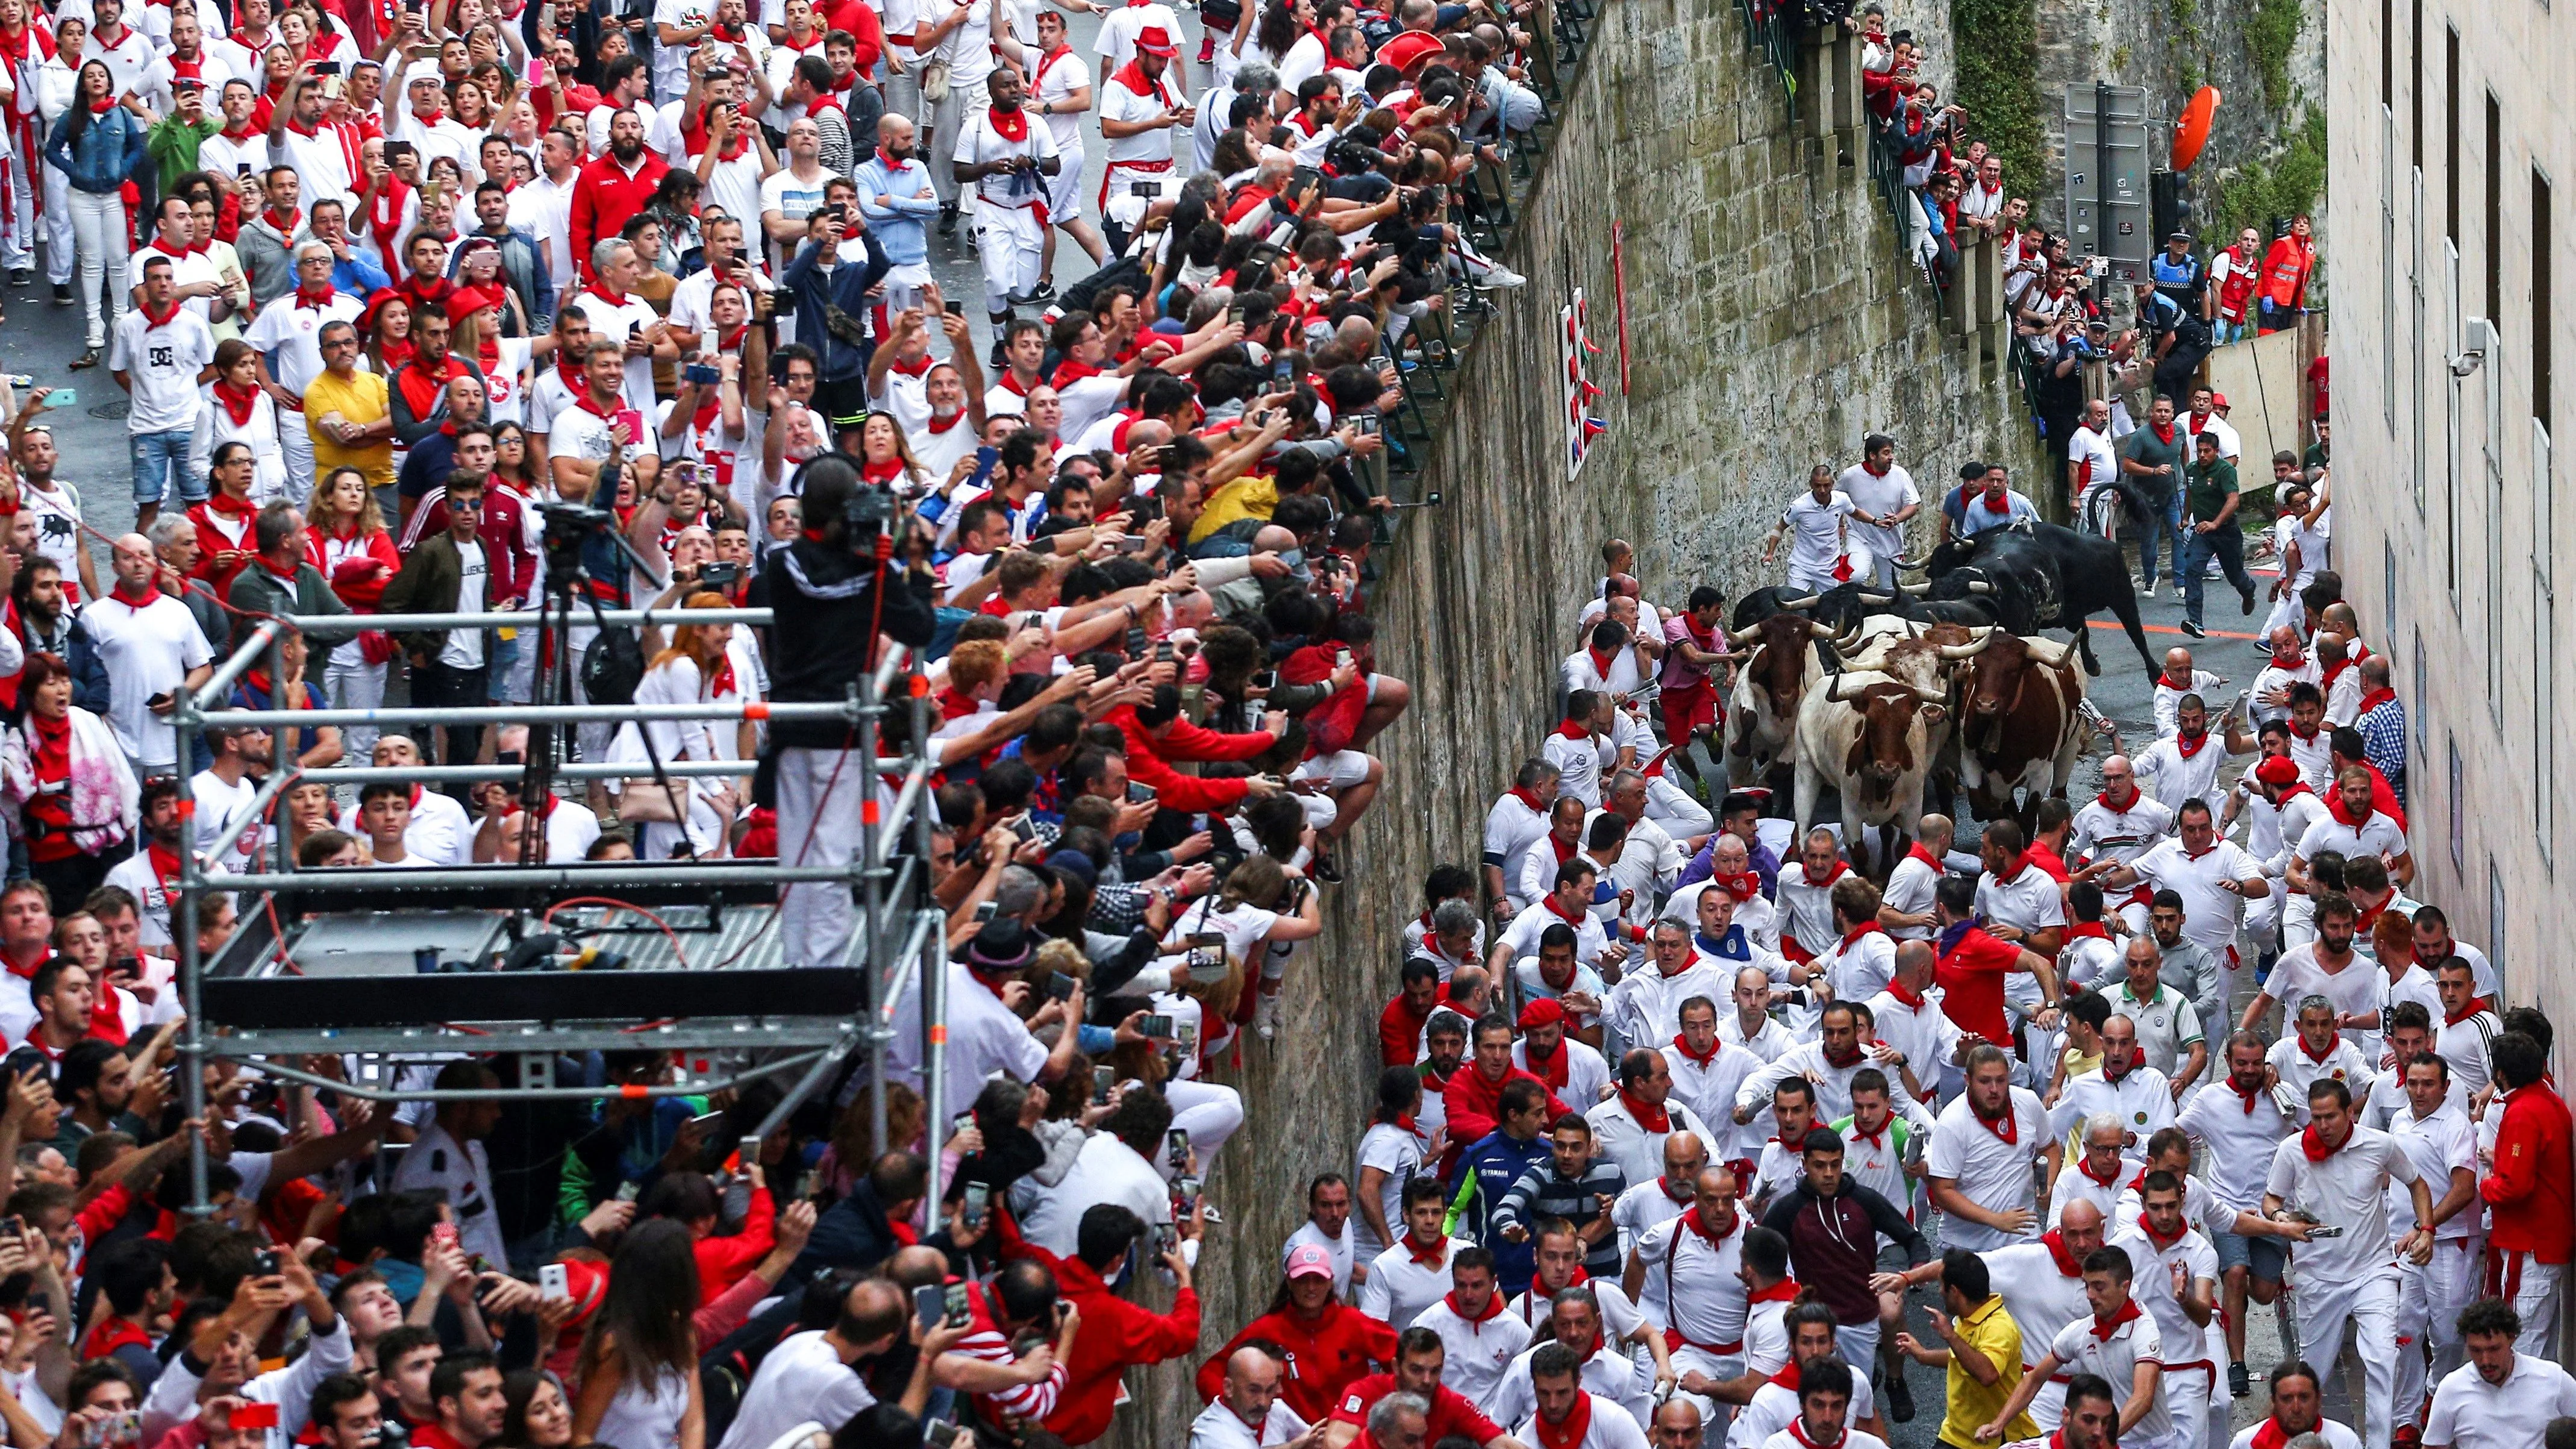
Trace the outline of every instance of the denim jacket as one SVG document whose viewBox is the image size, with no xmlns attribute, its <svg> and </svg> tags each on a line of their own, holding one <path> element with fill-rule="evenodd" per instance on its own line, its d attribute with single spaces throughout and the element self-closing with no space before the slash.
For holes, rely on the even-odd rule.
<svg viewBox="0 0 2576 1449">
<path fill-rule="evenodd" d="M 891 267 L 873 231 L 862 231 L 842 237 L 837 263 L 827 278 L 819 266 L 820 245 L 808 239 L 783 272 L 782 283 L 796 294 L 799 339 L 816 346 L 822 357 L 821 377 L 828 380 L 853 378 L 865 374 L 874 349 L 872 343 L 860 344 L 830 333 L 824 322 L 826 300 L 864 327 L 872 305 L 865 295 Z M 865 243 L 865 261 L 853 260 L 848 252 L 853 241 Z"/>
<path fill-rule="evenodd" d="M 90 117 L 75 148 L 70 137 L 71 120 L 78 112 L 68 110 L 57 120 L 44 149 L 44 160 L 66 174 L 70 187 L 92 193 L 116 193 L 145 157 L 147 131 L 129 110 L 119 107 Z"/>
</svg>

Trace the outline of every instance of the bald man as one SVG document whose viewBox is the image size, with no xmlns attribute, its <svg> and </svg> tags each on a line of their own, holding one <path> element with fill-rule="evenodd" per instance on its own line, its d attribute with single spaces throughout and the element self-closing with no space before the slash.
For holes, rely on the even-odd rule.
<svg viewBox="0 0 2576 1449">
<path fill-rule="evenodd" d="M 152 542 L 141 533 L 129 533 L 114 540 L 111 559 L 116 580 L 108 597 L 92 601 L 80 615 L 111 684 L 108 723 L 138 774 L 170 773 L 178 760 L 176 738 L 168 721 L 178 689 L 199 689 L 212 674 L 212 647 L 187 604 L 161 587 L 162 566 Z"/>
<path fill-rule="evenodd" d="M 1306 1437 L 1310 1428 L 1280 1395 L 1286 1366 L 1262 1348 L 1246 1346 L 1227 1360 L 1222 1393 L 1192 1422 L 1189 1449 L 1262 1449 Z"/>
<path fill-rule="evenodd" d="M 2195 668 L 2191 651 L 2177 645 L 2165 654 L 2164 669 L 2155 682 L 2153 704 L 2154 719 L 2158 738 L 2172 738 L 2177 732 L 2176 713 L 2180 699 L 2187 694 L 2201 694 L 2206 698 L 2209 692 L 2227 683 L 2224 676 Z"/>
</svg>

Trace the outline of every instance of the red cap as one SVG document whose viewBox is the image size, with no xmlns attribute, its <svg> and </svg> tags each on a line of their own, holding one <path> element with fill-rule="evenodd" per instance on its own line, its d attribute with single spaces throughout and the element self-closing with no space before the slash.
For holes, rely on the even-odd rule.
<svg viewBox="0 0 2576 1449">
<path fill-rule="evenodd" d="M 1178 55 L 1178 47 L 1167 30 L 1160 26 L 1149 26 L 1141 29 L 1136 38 L 1136 46 L 1140 51 L 1168 58 Z"/>
<path fill-rule="evenodd" d="M 1560 1025 L 1566 1020 L 1566 1013 L 1558 1000 L 1551 998 L 1540 998 L 1526 1004 L 1518 1017 L 1518 1027 L 1523 1030 L 1550 1025 Z"/>
<path fill-rule="evenodd" d="M 2212 390 L 2212 406 L 2214 410 L 2222 410 L 2230 408 L 2230 404 L 2225 394 Z"/>
<path fill-rule="evenodd" d="M 1425 31 L 1405 31 L 1390 39 L 1378 52 L 1375 60 L 1409 74 L 1427 61 L 1444 53 L 1446 44 L 1437 36 Z"/>
<path fill-rule="evenodd" d="M 445 305 L 445 312 L 452 325 L 485 308 L 501 306 L 503 298 L 497 289 L 468 286 L 462 286 L 455 289 Z"/>
<path fill-rule="evenodd" d="M 2276 786 L 2285 786 L 2296 782 L 2300 777 L 2300 772 L 2296 764 L 2286 756 L 2271 756 L 2263 760 L 2257 767 L 2255 773 L 2259 782 Z"/>
</svg>

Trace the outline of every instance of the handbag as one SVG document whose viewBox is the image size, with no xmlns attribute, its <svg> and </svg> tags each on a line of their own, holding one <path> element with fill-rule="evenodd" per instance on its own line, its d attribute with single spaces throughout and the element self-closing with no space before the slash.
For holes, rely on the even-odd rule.
<svg viewBox="0 0 2576 1449">
<path fill-rule="evenodd" d="M 623 822 L 681 824 L 687 819 L 691 786 L 686 779 L 673 779 L 666 785 L 647 776 L 623 780 L 618 799 L 617 816 Z"/>
<path fill-rule="evenodd" d="M 925 101 L 934 104 L 945 101 L 951 91 L 951 62 L 942 59 L 923 62 L 919 78 L 920 93 Z"/>
</svg>

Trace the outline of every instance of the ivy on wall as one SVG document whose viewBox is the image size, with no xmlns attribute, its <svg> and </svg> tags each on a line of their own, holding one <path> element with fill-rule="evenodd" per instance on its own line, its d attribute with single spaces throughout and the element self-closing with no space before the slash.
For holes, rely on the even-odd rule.
<svg viewBox="0 0 2576 1449">
<path fill-rule="evenodd" d="M 2257 0 L 2252 17 L 2245 25 L 2245 42 L 2262 84 L 2267 109 L 2277 112 L 2289 98 L 2288 59 L 2304 21 L 2303 0 Z"/>
<path fill-rule="evenodd" d="M 2044 102 L 2038 86 L 2037 0 L 1951 0 L 1951 18 L 1957 55 L 1956 103 L 1967 109 L 1970 134 L 1984 140 L 2004 161 L 2009 186 L 2033 196 L 2044 194 L 2053 170 L 2046 164 Z"/>
<path fill-rule="evenodd" d="M 2274 220 L 2314 212 L 2325 188 L 2327 128 L 2323 110 L 2312 104 L 2306 108 L 2303 125 L 2286 132 L 2284 146 L 2267 161 L 2250 162 L 2230 170 L 2218 181 L 2217 215 L 2203 233 L 2205 242 L 2212 247 L 2227 245 L 2243 227 L 2253 226 L 2268 244 Z"/>
</svg>

